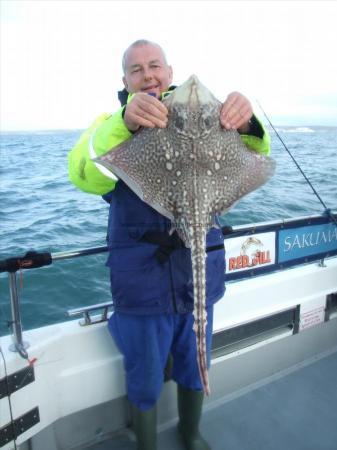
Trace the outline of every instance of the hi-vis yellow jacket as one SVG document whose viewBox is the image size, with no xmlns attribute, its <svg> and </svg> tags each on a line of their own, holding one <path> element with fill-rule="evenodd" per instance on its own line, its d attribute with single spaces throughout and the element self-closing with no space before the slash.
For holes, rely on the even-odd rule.
<svg viewBox="0 0 337 450">
<path fill-rule="evenodd" d="M 78 141 L 68 155 L 69 178 L 73 184 L 83 191 L 99 195 L 103 195 L 113 190 L 117 181 L 116 177 L 106 169 L 92 162 L 93 158 L 103 155 L 112 148 L 117 146 L 128 139 L 132 137 L 132 133 L 127 129 L 122 116 L 125 106 L 122 106 L 115 114 L 111 115 L 104 113 L 98 117 L 90 127 L 83 133 Z M 266 154 L 270 154 L 270 138 L 268 133 L 254 115 L 253 118 L 255 124 L 260 130 L 259 135 L 241 135 L 242 141 L 250 148 L 260 153 Z M 128 96 L 127 103 L 131 100 L 134 94 Z M 163 93 L 162 97 L 167 95 L 170 93 Z"/>
</svg>

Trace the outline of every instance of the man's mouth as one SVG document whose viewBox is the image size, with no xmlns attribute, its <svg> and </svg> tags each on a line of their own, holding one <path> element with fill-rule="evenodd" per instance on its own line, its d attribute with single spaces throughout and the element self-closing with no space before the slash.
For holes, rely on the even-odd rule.
<svg viewBox="0 0 337 450">
<path fill-rule="evenodd" d="M 150 85 L 152 86 L 145 87 L 144 86 L 141 90 L 145 92 L 150 92 L 155 90 L 159 88 L 159 85 Z"/>
</svg>

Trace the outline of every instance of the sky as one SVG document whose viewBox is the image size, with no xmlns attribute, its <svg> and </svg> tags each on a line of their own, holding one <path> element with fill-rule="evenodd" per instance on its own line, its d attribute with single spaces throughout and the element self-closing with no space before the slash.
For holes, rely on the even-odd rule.
<svg viewBox="0 0 337 450">
<path fill-rule="evenodd" d="M 116 111 L 119 107 L 117 92 L 122 86 L 121 56 L 128 45 L 137 39 L 144 38 L 158 42 L 164 49 L 174 72 L 174 84 L 180 84 L 194 73 L 223 102 L 231 91 L 239 91 L 249 98 L 257 115 L 262 116 L 258 103 L 262 106 L 272 122 L 277 125 L 322 125 L 337 126 L 337 33 L 336 29 L 337 1 L 178 1 L 50 0 L 0 0 L 1 33 L 0 38 L 0 130 L 82 129 L 88 127 L 100 113 Z"/>
</svg>

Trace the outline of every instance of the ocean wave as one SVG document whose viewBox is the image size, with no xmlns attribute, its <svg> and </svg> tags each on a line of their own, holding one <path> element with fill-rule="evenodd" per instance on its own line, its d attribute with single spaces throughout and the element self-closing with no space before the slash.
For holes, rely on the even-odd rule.
<svg viewBox="0 0 337 450">
<path fill-rule="evenodd" d="M 290 133 L 315 133 L 315 130 L 309 127 L 290 127 L 288 128 L 276 128 L 277 132 Z"/>
</svg>

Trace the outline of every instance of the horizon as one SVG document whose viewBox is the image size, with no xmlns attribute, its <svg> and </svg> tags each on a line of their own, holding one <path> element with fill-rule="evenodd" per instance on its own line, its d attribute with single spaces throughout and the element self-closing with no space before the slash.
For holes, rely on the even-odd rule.
<svg viewBox="0 0 337 450">
<path fill-rule="evenodd" d="M 41 128 L 39 129 L 14 129 L 0 130 L 0 134 L 30 133 L 41 132 L 75 132 L 80 131 L 78 132 L 83 132 L 88 128 L 47 128 L 43 129 Z M 277 129 L 280 128 L 309 129 L 307 130 L 318 128 L 329 128 L 333 129 L 333 128 L 337 129 L 337 125 L 331 125 L 303 124 L 273 124 L 273 127 Z M 273 131 L 271 126 L 267 123 L 263 123 L 269 131 Z"/>
</svg>

